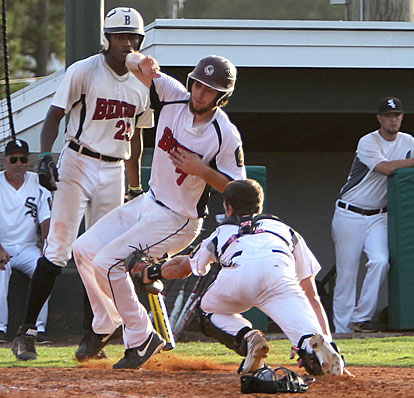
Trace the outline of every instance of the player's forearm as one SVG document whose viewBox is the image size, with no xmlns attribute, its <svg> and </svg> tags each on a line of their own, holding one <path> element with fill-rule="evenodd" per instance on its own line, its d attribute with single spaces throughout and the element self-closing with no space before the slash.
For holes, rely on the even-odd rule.
<svg viewBox="0 0 414 398">
<path fill-rule="evenodd" d="M 47 152 L 51 152 L 54 143 L 57 137 L 59 131 L 59 127 L 60 121 L 64 115 L 64 110 L 53 106 L 51 106 L 48 111 L 46 118 L 41 131 L 40 138 L 41 153 Z"/>
<path fill-rule="evenodd" d="M 48 234 L 49 230 L 50 222 L 50 218 L 49 218 L 45 220 L 40 224 L 40 232 L 42 243 L 45 240 Z"/>
<path fill-rule="evenodd" d="M 404 168 L 414 167 L 414 161 L 413 157 L 408 159 L 402 159 L 390 161 L 384 161 L 379 163 L 374 169 L 374 171 L 378 172 L 384 175 L 389 176 L 393 174 L 397 169 Z"/>
<path fill-rule="evenodd" d="M 227 177 L 221 173 L 217 171 L 206 165 L 205 166 L 201 171 L 199 175 L 200 177 L 204 179 L 205 182 L 218 191 L 218 192 L 223 193 L 226 186 L 231 180 Z"/>
<path fill-rule="evenodd" d="M 129 159 L 125 162 L 127 170 L 128 180 L 128 184 L 133 187 L 137 187 L 141 185 L 141 165 L 143 144 L 142 137 L 142 129 L 137 129 L 134 134 L 131 141 L 131 155 Z"/>
</svg>

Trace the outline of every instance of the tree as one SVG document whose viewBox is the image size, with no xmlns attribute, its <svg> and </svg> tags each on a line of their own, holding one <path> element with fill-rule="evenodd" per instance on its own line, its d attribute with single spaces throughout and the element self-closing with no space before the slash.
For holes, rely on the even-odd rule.
<svg viewBox="0 0 414 398">
<path fill-rule="evenodd" d="M 60 0 L 20 0 L 18 1 L 8 2 L 7 17 L 7 24 L 9 51 L 10 73 L 12 77 L 44 76 L 51 72 L 49 67 L 52 54 L 59 61 L 64 62 L 65 34 L 65 4 Z"/>
<path fill-rule="evenodd" d="M 413 16 L 414 8 L 414 0 L 354 0 L 353 4 L 352 2 L 354 19 L 362 19 L 366 21 L 402 21 L 411 22 L 414 20 Z M 363 18 L 359 15 L 360 13 L 361 3 L 363 7 Z"/>
</svg>

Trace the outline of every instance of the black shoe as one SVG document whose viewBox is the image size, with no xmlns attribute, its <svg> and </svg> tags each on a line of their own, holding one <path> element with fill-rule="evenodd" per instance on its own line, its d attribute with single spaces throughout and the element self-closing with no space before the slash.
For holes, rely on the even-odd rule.
<svg viewBox="0 0 414 398">
<path fill-rule="evenodd" d="M 110 339 L 113 334 L 97 334 L 92 330 L 88 330 L 84 335 L 75 354 L 76 360 L 80 362 L 91 359 L 99 359 L 107 357 L 105 353 L 101 354 L 103 349 Z"/>
<path fill-rule="evenodd" d="M 37 335 L 37 330 L 35 326 L 29 325 L 23 325 L 18 328 L 17 337 L 14 338 L 12 345 L 12 351 L 18 360 L 26 361 L 29 360 L 37 360 L 37 353 L 35 347 L 35 343 Z"/>
<path fill-rule="evenodd" d="M 365 321 L 363 322 L 353 322 L 349 324 L 349 328 L 357 332 L 368 333 L 380 332 L 378 328 L 375 324 L 370 321 Z"/>
<path fill-rule="evenodd" d="M 7 343 L 6 334 L 4 331 L 0 331 L 0 344 L 2 344 Z"/>
<path fill-rule="evenodd" d="M 52 342 L 45 333 L 46 332 L 38 332 L 37 336 L 36 341 L 38 344 L 48 344 L 52 343 Z"/>
<path fill-rule="evenodd" d="M 126 350 L 123 358 L 115 364 L 113 365 L 113 369 L 138 369 L 142 367 L 148 360 L 151 356 L 157 353 L 163 349 L 166 344 L 165 340 L 160 336 L 157 332 L 153 331 L 145 342 L 141 346 L 129 349 Z"/>
</svg>

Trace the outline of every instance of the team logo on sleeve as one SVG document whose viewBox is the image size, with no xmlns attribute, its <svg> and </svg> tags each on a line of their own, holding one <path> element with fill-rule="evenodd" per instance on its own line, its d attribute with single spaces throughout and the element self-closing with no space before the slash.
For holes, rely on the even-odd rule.
<svg viewBox="0 0 414 398">
<path fill-rule="evenodd" d="M 243 167 L 244 165 L 244 154 L 243 150 L 241 146 L 239 146 L 235 151 L 235 157 L 236 163 L 238 167 Z"/>
</svg>

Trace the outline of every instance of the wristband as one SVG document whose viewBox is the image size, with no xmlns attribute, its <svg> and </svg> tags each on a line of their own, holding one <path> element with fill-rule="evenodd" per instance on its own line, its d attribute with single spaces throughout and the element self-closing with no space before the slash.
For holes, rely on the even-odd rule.
<svg viewBox="0 0 414 398">
<path fill-rule="evenodd" d="M 161 271 L 162 264 L 158 263 L 159 264 L 152 265 L 147 268 L 147 276 L 149 280 L 153 281 L 158 280 L 162 278 Z"/>
<path fill-rule="evenodd" d="M 142 189 L 142 185 L 140 184 L 137 186 L 132 186 L 128 185 L 128 190 L 135 191 L 141 191 Z"/>
<path fill-rule="evenodd" d="M 50 155 L 51 155 L 51 152 L 42 152 L 44 153 L 40 153 L 38 156 L 39 159 L 43 157 L 43 156 Z"/>
</svg>

